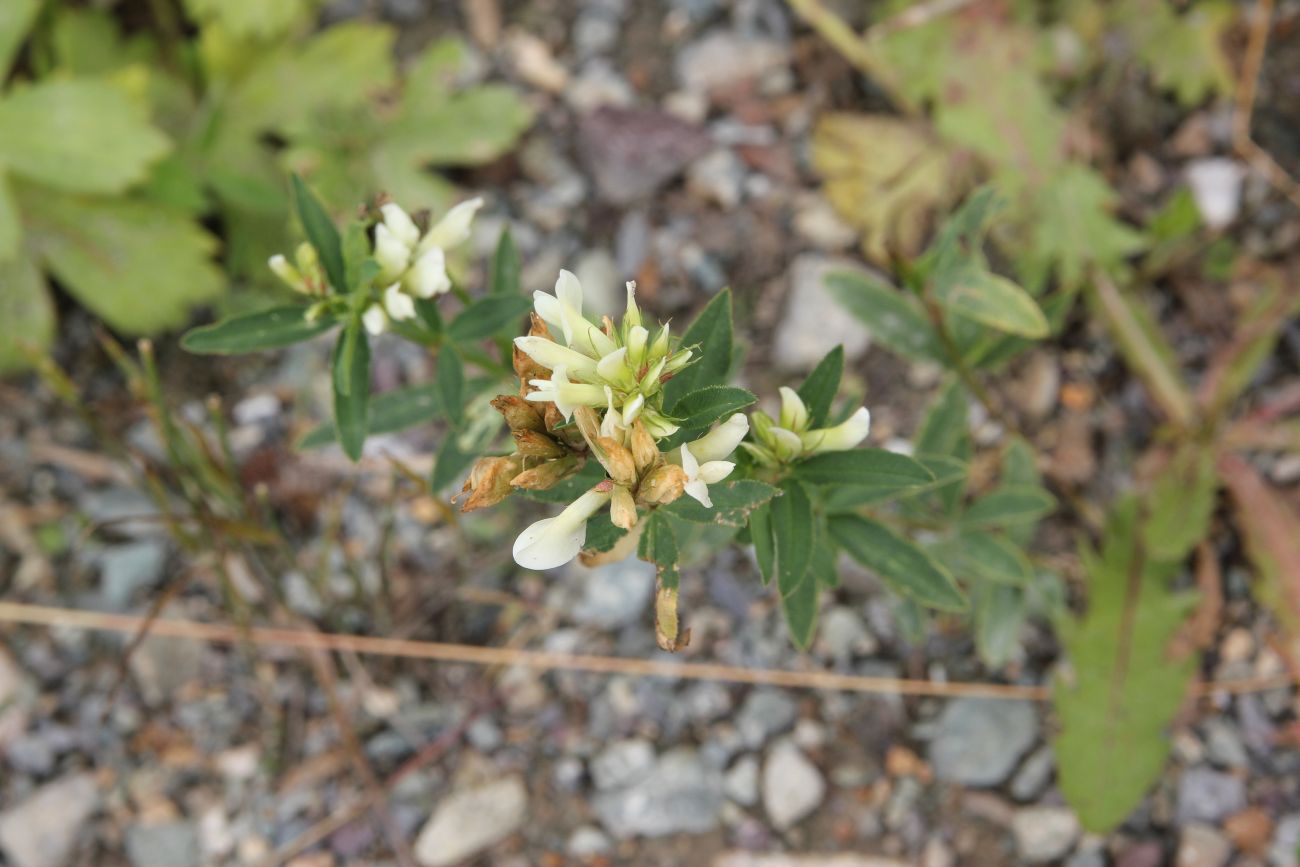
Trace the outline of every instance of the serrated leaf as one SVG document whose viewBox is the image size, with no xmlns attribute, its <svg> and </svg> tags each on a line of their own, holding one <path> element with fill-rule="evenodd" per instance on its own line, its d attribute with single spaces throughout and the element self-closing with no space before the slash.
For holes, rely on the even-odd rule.
<svg viewBox="0 0 1300 867">
<path fill-rule="evenodd" d="M 45 349 L 53 339 L 55 328 L 55 311 L 44 280 L 33 262 L 26 257 L 21 256 L 5 261 L 0 261 L 0 325 L 0 374 L 25 367 L 28 361 L 22 346 L 27 345 L 39 351 Z"/>
<path fill-rule="evenodd" d="M 968 185 L 969 167 L 920 123 L 888 116 L 835 113 L 822 116 L 814 129 L 811 146 L 812 167 L 823 181 L 825 195 L 837 212 L 863 234 L 863 252 L 874 262 L 888 264 L 894 255 L 910 259 L 920 253 L 936 213 L 946 211 Z"/>
<path fill-rule="evenodd" d="M 516 326 L 532 307 L 531 300 L 516 295 L 505 297 L 495 294 L 476 301 L 461 311 L 448 327 L 447 334 L 454 341 L 470 341 L 486 338 L 504 330 L 508 326 Z"/>
<path fill-rule="evenodd" d="M 287 305 L 236 317 L 192 329 L 181 338 L 181 346 L 188 351 L 201 354 L 238 354 L 285 347 L 314 337 L 334 327 L 338 323 L 333 317 L 326 315 L 310 322 L 305 318 L 307 307 L 300 305 Z"/>
<path fill-rule="evenodd" d="M 336 344 L 332 363 L 334 392 L 334 416 L 337 438 L 345 453 L 354 461 L 360 460 L 367 432 L 370 383 L 370 350 L 368 338 L 359 320 L 354 320 L 342 331 Z"/>
<path fill-rule="evenodd" d="M 767 505 L 774 546 L 775 573 L 779 592 L 782 597 L 794 592 L 807 575 L 813 552 L 814 532 L 812 505 L 802 483 L 788 478 L 780 486 L 782 494 Z"/>
<path fill-rule="evenodd" d="M 490 291 L 493 295 L 516 296 L 520 295 L 522 290 L 521 281 L 522 265 L 508 225 L 502 230 L 492 261 L 489 283 Z"/>
<path fill-rule="evenodd" d="M 884 525 L 857 515 L 836 515 L 828 518 L 829 536 L 855 560 L 873 572 L 891 589 L 925 606 L 947 611 L 963 611 L 967 606 L 967 601 L 950 574 L 922 549 Z"/>
<path fill-rule="evenodd" d="M 1225 3 L 1200 2 L 1178 11 L 1169 0 L 1128 0 L 1113 7 L 1140 60 L 1149 67 L 1152 77 L 1160 87 L 1173 91 L 1182 105 L 1187 108 L 1195 107 L 1213 93 L 1231 93 L 1234 79 L 1231 64 L 1222 44 L 1233 19 L 1233 8 Z"/>
<path fill-rule="evenodd" d="M 1105 530 L 1101 555 L 1085 550 L 1083 560 L 1090 596 L 1086 617 L 1060 630 L 1069 660 L 1068 674 L 1058 679 L 1054 689 L 1054 704 L 1061 731 L 1054 744 L 1061 791 L 1087 830 L 1104 835 L 1119 825 L 1138 804 L 1163 770 L 1170 748 L 1167 730 L 1184 699 L 1197 665 L 1194 658 L 1171 660 L 1169 643 L 1193 607 L 1189 595 L 1172 593 L 1168 582 L 1175 566 L 1144 556 L 1137 502 L 1130 497 L 1115 508 Z"/>
<path fill-rule="evenodd" d="M 686 394 L 672 406 L 669 413 L 685 431 L 695 431 L 706 428 L 737 411 L 755 403 L 757 399 L 753 393 L 745 389 L 731 386 L 713 385 L 698 389 Z"/>
<path fill-rule="evenodd" d="M 43 0 L 6 0 L 0 6 L 0 82 L 6 80 L 12 64 L 23 42 L 41 7 Z"/>
<path fill-rule="evenodd" d="M 934 296 L 937 302 L 951 313 L 1005 332 L 1031 338 L 1043 338 L 1049 334 L 1049 325 L 1042 311 L 1034 300 L 1024 289 L 1007 279 L 991 272 L 981 265 L 969 263 L 937 278 L 934 287 Z"/>
<path fill-rule="evenodd" d="M 712 508 L 706 507 L 691 497 L 684 495 L 662 509 L 675 518 L 701 524 L 712 524 L 739 528 L 746 525 L 752 512 L 779 494 L 778 488 L 756 480 L 737 480 L 709 485 L 709 492 Z"/>
<path fill-rule="evenodd" d="M 215 24 L 235 38 L 243 40 L 269 40 L 284 34 L 295 24 L 303 21 L 320 5 L 318 0 L 235 0 L 184 0 L 186 11 L 194 18 L 205 24 Z"/>
<path fill-rule="evenodd" d="M 1300 632 L 1300 519 L 1293 506 L 1267 485 L 1251 464 L 1234 454 L 1226 453 L 1218 459 L 1218 474 L 1231 496 L 1237 521 L 1244 538 L 1246 551 L 1257 574 L 1258 593 L 1290 635 L 1293 643 Z"/>
<path fill-rule="evenodd" d="M 149 334 L 186 323 L 194 306 L 218 297 L 226 283 L 210 258 L 217 241 L 183 215 L 145 201 L 93 199 L 19 188 L 19 200 L 27 231 L 27 247 L 76 299 L 115 329 L 127 334 Z"/>
<path fill-rule="evenodd" d="M 824 426 L 840 384 L 844 365 L 844 349 L 842 343 L 831 350 L 818 363 L 798 389 L 797 393 L 806 406 L 809 417 L 808 426 L 814 429 Z"/>
<path fill-rule="evenodd" d="M 705 307 L 690 325 L 683 336 L 681 345 L 694 350 L 693 362 L 677 374 L 664 385 L 664 406 L 672 407 L 686 395 L 707 386 L 724 384 L 731 366 L 733 341 L 732 298 L 730 289 L 723 289 Z"/>
<path fill-rule="evenodd" d="M 121 192 L 146 177 L 149 167 L 170 149 L 168 138 L 150 124 L 139 104 L 117 87 L 103 80 L 52 79 L 12 90 L 0 99 L 0 162 L 14 174 L 64 191 L 107 194 Z"/>
<path fill-rule="evenodd" d="M 428 105 L 407 109 L 385 127 L 383 138 L 377 144 L 376 151 L 384 160 L 403 165 L 479 165 L 490 162 L 508 151 L 533 122 L 533 111 L 513 89 L 502 85 L 490 84 L 474 87 Z"/>
<path fill-rule="evenodd" d="M 910 360 L 947 364 L 947 359 L 937 333 L 914 297 L 860 273 L 850 272 L 839 272 L 826 276 L 826 287 L 845 309 L 866 325 L 874 339 L 896 353 Z"/>
<path fill-rule="evenodd" d="M 810 484 L 869 488 L 878 492 L 899 493 L 933 483 L 935 476 L 915 459 L 882 449 L 874 448 L 858 448 L 853 450 L 822 453 L 798 462 L 794 469 L 795 477 Z"/>
<path fill-rule="evenodd" d="M 1090 264 L 1113 269 L 1145 246 L 1145 240 L 1138 231 L 1116 220 L 1110 213 L 1116 195 L 1103 178 L 1085 164 L 1068 162 L 1044 180 L 1033 194 L 1030 227 L 1032 255 L 1039 262 L 1056 263 L 1060 281 L 1066 287 L 1080 285 Z"/>
<path fill-rule="evenodd" d="M 984 664 L 995 670 L 1003 667 L 1013 659 L 1020 644 L 1020 634 L 1026 618 L 1024 594 L 1020 588 L 1004 585 L 986 584 L 975 587 L 972 592 L 973 602 L 974 629 L 977 651 Z"/>
<path fill-rule="evenodd" d="M 440 404 L 447 418 L 456 426 L 460 425 L 464 417 L 464 378 L 463 367 L 459 358 L 454 351 L 445 348 L 438 356 L 435 382 L 438 390 Z"/>
<path fill-rule="evenodd" d="M 1189 443 L 1177 450 L 1155 480 L 1148 497 L 1150 514 L 1144 534 L 1151 557 L 1181 562 L 1208 533 L 1211 516 L 1214 510 L 1218 485 L 1212 447 L 1198 443 Z"/>
<path fill-rule="evenodd" d="M 968 527 L 1007 527 L 1037 521 L 1055 510 L 1056 500 L 1049 492 L 1038 486 L 1004 485 L 989 492 L 972 503 L 962 516 L 962 523 Z"/>
<path fill-rule="evenodd" d="M 330 284 L 339 292 L 345 292 L 351 289 L 348 283 L 340 233 L 321 203 L 298 175 L 290 176 L 295 209 L 308 240 L 315 249 Z"/>
</svg>

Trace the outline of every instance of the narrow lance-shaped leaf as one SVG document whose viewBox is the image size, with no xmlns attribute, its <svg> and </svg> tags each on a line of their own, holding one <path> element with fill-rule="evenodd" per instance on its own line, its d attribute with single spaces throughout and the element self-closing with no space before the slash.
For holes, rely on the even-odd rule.
<svg viewBox="0 0 1300 867">
<path fill-rule="evenodd" d="M 456 341 L 468 341 L 481 339 L 493 335 L 509 326 L 517 325 L 532 306 L 529 300 L 519 296 L 502 297 L 494 295 L 476 301 L 464 309 L 450 324 L 447 331 L 449 337 Z"/>
<path fill-rule="evenodd" d="M 1293 646 L 1300 632 L 1300 517 L 1285 500 L 1269 487 L 1248 462 L 1233 454 L 1225 454 L 1219 458 L 1218 471 L 1233 500 L 1236 516 L 1246 543 L 1246 550 L 1258 573 L 1260 594 L 1290 634 Z M 1300 656 L 1300 645 L 1294 652 Z"/>
<path fill-rule="evenodd" d="M 732 298 L 730 289 L 724 289 L 710 301 L 688 328 L 682 338 L 682 346 L 694 350 L 693 362 L 668 381 L 664 387 L 665 405 L 671 413 L 674 405 L 686 395 L 702 387 L 724 384 L 730 369 L 733 343 Z"/>
<path fill-rule="evenodd" d="M 348 285 L 340 235 L 337 228 L 319 201 L 298 175 L 293 174 L 291 180 L 294 202 L 301 223 L 309 241 L 316 250 L 321 264 L 330 283 L 337 292 L 347 292 L 352 288 Z"/>
<path fill-rule="evenodd" d="M 521 292 L 521 262 L 508 225 L 502 231 L 492 261 L 489 285 L 491 294 L 518 296 Z"/>
<path fill-rule="evenodd" d="M 755 557 L 764 586 L 769 585 L 775 573 L 775 547 L 771 522 L 771 507 L 770 502 L 757 508 L 751 513 L 748 527 L 751 543 L 754 547 Z"/>
<path fill-rule="evenodd" d="M 922 605 L 948 611 L 961 611 L 967 607 L 967 601 L 950 574 L 923 550 L 884 525 L 857 515 L 835 515 L 828 520 L 829 536 L 852 557 L 874 573 L 894 591 L 911 598 Z"/>
<path fill-rule="evenodd" d="M 828 275 L 824 283 L 829 291 L 847 311 L 868 326 L 874 339 L 896 353 L 910 360 L 925 361 L 947 365 L 948 360 L 937 333 L 914 297 L 867 276 L 849 272 L 839 272 Z"/>
<path fill-rule="evenodd" d="M 851 450 L 819 454 L 797 463 L 795 472 L 800 480 L 816 485 L 857 486 L 902 491 L 932 483 L 935 479 L 934 475 L 917 461 L 904 455 L 875 448 L 860 448 Z"/>
<path fill-rule="evenodd" d="M 1118 826 L 1139 803 L 1163 770 L 1171 746 L 1166 732 L 1184 699 L 1196 666 L 1195 658 L 1170 659 L 1169 644 L 1192 608 L 1192 596 L 1172 592 L 1169 582 L 1176 565 L 1149 558 L 1139 531 L 1139 510 L 1135 498 L 1118 504 L 1106 526 L 1101 554 L 1084 551 L 1084 566 L 1090 594 L 1087 613 L 1081 621 L 1063 626 L 1062 635 L 1069 661 L 1068 674 L 1059 679 L 1054 690 L 1054 705 L 1061 725 L 1055 748 L 1061 790 L 1087 830 L 1103 834 Z"/>
<path fill-rule="evenodd" d="M 442 491 L 460 478 L 478 456 L 474 451 L 462 449 L 457 437 L 453 431 L 447 431 L 436 455 L 430 483 L 431 491 L 436 494 Z"/>
<path fill-rule="evenodd" d="M 235 354 L 281 348 L 309 339 L 325 332 L 337 324 L 333 316 L 324 315 L 311 322 L 304 317 L 307 309 L 304 305 L 287 305 L 224 320 L 190 330 L 181 338 L 181 347 L 191 352 L 203 354 Z"/>
<path fill-rule="evenodd" d="M 1192 441 L 1177 450 L 1155 480 L 1150 491 L 1151 514 L 1146 526 L 1145 537 L 1152 555 L 1161 559 L 1180 561 L 1206 536 L 1215 504 L 1218 485 L 1211 448 Z"/>
<path fill-rule="evenodd" d="M 1046 490 L 1037 486 L 1007 485 L 993 490 L 976 500 L 961 517 L 962 523 L 969 527 L 1007 527 L 1034 522 L 1051 513 L 1056 503 L 1055 498 Z"/>
<path fill-rule="evenodd" d="M 775 570 L 779 592 L 783 596 L 793 592 L 807 575 L 813 552 L 814 542 L 814 528 L 812 508 L 807 492 L 799 481 L 787 478 L 780 486 L 783 495 L 773 500 L 768 507 L 775 554 Z"/>
<path fill-rule="evenodd" d="M 437 363 L 436 383 L 443 412 L 453 425 L 460 426 L 464 416 L 464 376 L 461 361 L 454 351 L 446 348 L 439 356 Z"/>
<path fill-rule="evenodd" d="M 1024 289 L 1006 278 L 988 271 L 985 267 L 971 263 L 937 279 L 935 285 L 935 300 L 950 312 L 998 330 L 1031 338 L 1043 338 L 1049 334 L 1050 329 L 1046 318 L 1036 302 Z"/>
<path fill-rule="evenodd" d="M 368 338 L 358 320 L 354 320 L 342 333 L 336 345 L 333 363 L 334 405 L 335 422 L 339 441 L 345 453 L 354 461 L 360 459 L 367 432 L 369 389 L 370 351 Z"/>
<path fill-rule="evenodd" d="M 844 351 L 842 343 L 828 352 L 799 387 L 797 392 L 807 408 L 810 428 L 818 428 L 824 426 L 831 409 L 834 398 L 838 390 L 844 366 Z"/>
</svg>

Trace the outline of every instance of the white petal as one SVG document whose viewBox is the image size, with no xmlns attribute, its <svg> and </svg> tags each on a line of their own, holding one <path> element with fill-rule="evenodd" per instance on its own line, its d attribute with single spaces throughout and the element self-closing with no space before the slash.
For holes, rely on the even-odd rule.
<svg viewBox="0 0 1300 867">
<path fill-rule="evenodd" d="M 442 249 L 434 247 L 421 254 L 404 279 L 404 285 L 417 297 L 426 299 L 450 291 L 451 283 L 446 271 L 445 257 Z"/>
<path fill-rule="evenodd" d="M 644 395 L 638 393 L 633 399 L 625 403 L 623 409 L 623 419 L 624 425 L 631 425 L 637 418 L 645 404 L 645 400 Z"/>
<path fill-rule="evenodd" d="M 837 426 L 807 432 L 803 436 L 804 448 L 810 452 L 823 452 L 853 449 L 866 438 L 870 429 L 870 412 L 865 406 L 857 410 L 849 419 Z"/>
<path fill-rule="evenodd" d="M 367 332 L 374 336 L 378 336 L 386 330 L 387 324 L 387 318 L 383 309 L 380 304 L 371 304 L 362 315 L 362 322 Z"/>
<path fill-rule="evenodd" d="M 405 272 L 409 263 L 410 249 L 382 222 L 376 227 L 374 256 L 381 269 L 381 276 L 388 280 L 395 280 Z"/>
<path fill-rule="evenodd" d="M 544 320 L 553 333 L 562 333 L 563 323 L 563 312 L 559 301 L 553 296 L 539 290 L 534 292 L 534 309 L 538 316 Z"/>
<path fill-rule="evenodd" d="M 695 480 L 687 483 L 684 487 L 684 493 L 690 496 L 706 507 L 711 508 L 712 504 L 708 491 L 707 485 L 702 480 Z"/>
<path fill-rule="evenodd" d="M 576 275 L 567 270 L 561 270 L 555 286 L 555 296 L 561 305 L 567 305 L 581 315 L 584 307 L 584 300 L 582 287 Z"/>
<path fill-rule="evenodd" d="M 690 444 L 691 451 L 702 461 L 711 461 L 720 460 L 730 455 L 745 437 L 749 430 L 749 420 L 741 413 L 735 413 L 704 436 Z"/>
<path fill-rule="evenodd" d="M 701 480 L 708 484 L 714 484 L 720 482 L 729 476 L 735 466 L 734 462 L 726 461 L 710 461 L 700 465 L 698 475 Z"/>
<path fill-rule="evenodd" d="M 638 325 L 629 329 L 627 341 L 628 356 L 633 366 L 638 368 L 645 359 L 649 334 L 648 329 Z"/>
<path fill-rule="evenodd" d="M 699 462 L 688 445 L 683 444 L 680 448 L 680 452 L 681 466 L 686 473 L 689 479 L 694 479 L 698 476 L 699 466 Z"/>
<path fill-rule="evenodd" d="M 619 384 L 627 381 L 626 359 L 629 350 L 625 347 L 621 347 L 603 356 L 596 366 L 596 373 L 607 382 Z"/>
<path fill-rule="evenodd" d="M 802 431 L 808 424 L 808 412 L 804 403 L 797 393 L 789 387 L 782 387 L 779 389 L 782 399 L 782 406 L 779 421 L 780 426 L 794 432 Z"/>
<path fill-rule="evenodd" d="M 614 438 L 623 423 L 622 417 L 614 404 L 613 390 L 608 386 L 603 386 L 606 399 L 606 412 L 601 422 L 600 429 L 601 436 Z"/>
<path fill-rule="evenodd" d="M 770 431 L 773 441 L 774 448 L 779 458 L 788 459 L 800 455 L 803 451 L 803 444 L 799 436 L 793 432 L 780 427 L 773 427 Z"/>
<path fill-rule="evenodd" d="M 586 525 L 582 524 L 577 530 L 563 534 L 553 529 L 557 518 L 548 518 L 536 522 L 523 531 L 516 540 L 513 547 L 513 556 L 516 563 L 525 568 L 537 570 L 555 569 L 574 559 L 580 552 L 585 539 Z"/>
<path fill-rule="evenodd" d="M 299 270 L 289 263 L 284 255 L 276 254 L 268 259 L 268 265 L 274 274 L 290 287 L 299 292 L 305 292 L 307 288 Z"/>
<path fill-rule="evenodd" d="M 378 237 L 378 229 L 382 228 L 405 247 L 408 254 L 416 245 L 419 240 L 419 229 L 409 215 L 397 203 L 387 203 L 380 208 L 384 220 L 376 230 Z"/>
<path fill-rule="evenodd" d="M 476 212 L 484 205 L 483 198 L 477 197 L 455 205 L 437 224 L 435 224 L 420 242 L 419 248 L 421 252 L 434 248 L 446 249 L 462 243 L 469 238 L 471 225 Z"/>
<path fill-rule="evenodd" d="M 515 337 L 514 344 L 539 364 L 552 370 L 562 366 L 580 379 L 594 382 L 597 378 L 598 366 L 595 360 L 546 338 L 534 336 Z"/>
<path fill-rule="evenodd" d="M 416 314 L 413 298 L 401 291 L 400 284 L 394 284 L 385 290 L 383 297 L 384 307 L 389 317 L 395 321 L 400 321 L 414 318 Z"/>
</svg>

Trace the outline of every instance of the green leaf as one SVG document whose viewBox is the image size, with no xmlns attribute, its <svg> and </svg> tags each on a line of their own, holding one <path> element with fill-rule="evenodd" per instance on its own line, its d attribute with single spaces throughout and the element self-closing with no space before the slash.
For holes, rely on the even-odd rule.
<svg viewBox="0 0 1300 867">
<path fill-rule="evenodd" d="M 796 477 L 805 482 L 817 485 L 846 486 L 869 488 L 880 493 L 899 493 L 933 483 L 936 477 L 915 459 L 882 449 L 868 447 L 844 451 L 822 453 L 798 462 L 794 469 Z"/>
<path fill-rule="evenodd" d="M 334 327 L 338 322 L 331 316 L 325 315 L 309 323 L 304 316 L 308 307 L 301 305 L 287 305 L 227 319 L 212 324 L 191 329 L 180 339 L 181 346 L 188 351 L 201 354 L 237 354 L 285 347 L 314 337 Z"/>
<path fill-rule="evenodd" d="M 454 351 L 444 350 L 438 356 L 436 375 L 436 383 L 442 409 L 453 425 L 458 426 L 462 423 L 464 416 L 464 377 L 462 363 Z"/>
<path fill-rule="evenodd" d="M 354 320 L 343 330 L 336 344 L 333 362 L 334 412 L 337 437 L 345 453 L 354 461 L 359 460 L 367 433 L 369 390 L 370 392 L 370 350 L 368 338 L 359 320 Z"/>
<path fill-rule="evenodd" d="M 738 528 L 746 525 L 752 512 L 765 504 L 780 493 L 777 488 L 757 480 L 737 480 L 709 485 L 709 495 L 713 504 L 712 508 L 705 507 L 690 496 L 683 496 L 664 507 L 663 511 L 678 519 L 705 524 L 714 524 Z"/>
<path fill-rule="evenodd" d="M 968 405 L 965 388 L 958 379 L 954 378 L 939 393 L 931 404 L 916 438 L 915 448 L 918 455 L 951 456 L 965 463 L 970 460 L 973 448 L 968 419 Z M 965 484 L 954 483 L 937 489 L 936 494 L 945 515 L 952 515 L 959 506 Z"/>
<path fill-rule="evenodd" d="M 792 640 L 799 649 L 806 650 L 810 647 L 815 634 L 819 603 L 819 583 L 815 575 L 808 573 L 792 591 L 781 596 L 782 609 Z"/>
<path fill-rule="evenodd" d="M 170 144 L 163 134 L 150 125 L 142 107 L 119 88 L 105 81 L 51 79 L 34 85 L 16 88 L 0 100 L 0 160 L 12 173 L 65 191 L 110 194 L 121 192 L 146 178 L 149 167 L 169 150 Z"/>
<path fill-rule="evenodd" d="M 298 175 L 293 174 L 291 180 L 295 208 L 308 239 L 316 251 L 330 284 L 339 292 L 349 291 L 340 235 L 337 228 L 319 201 Z"/>
<path fill-rule="evenodd" d="M 518 296 L 506 297 L 493 295 L 480 299 L 469 305 L 448 326 L 448 336 L 454 341 L 470 341 L 489 337 L 510 326 L 513 331 L 532 306 L 531 300 Z"/>
<path fill-rule="evenodd" d="M 677 590 L 679 579 L 678 564 L 679 556 L 676 536 L 669 519 L 657 510 L 645 517 L 645 526 L 638 544 L 638 557 L 655 565 L 658 572 L 658 578 L 661 588 L 669 590 Z"/>
<path fill-rule="evenodd" d="M 22 350 L 24 343 L 37 350 L 44 350 L 53 339 L 55 328 L 55 311 L 44 281 L 39 271 L 31 260 L 24 256 L 0 262 L 0 330 L 0 374 L 27 366 L 27 357 Z"/>
<path fill-rule="evenodd" d="M 1083 163 L 1071 162 L 1063 165 L 1033 191 L 1032 220 L 1030 228 L 1032 256 L 1039 262 L 1057 264 L 1060 282 L 1069 288 L 1081 284 L 1089 265 L 1096 265 L 1108 270 L 1116 269 L 1125 259 L 1141 250 L 1145 244 L 1143 236 L 1131 227 L 1115 219 L 1110 213 L 1111 204 L 1117 197 L 1104 178 Z"/>
<path fill-rule="evenodd" d="M 838 390 L 844 366 L 844 346 L 840 344 L 827 353 L 812 371 L 798 389 L 798 394 L 806 406 L 809 416 L 809 427 L 813 429 L 823 427 L 830 412 L 834 398 Z"/>
<path fill-rule="evenodd" d="M 210 258 L 217 245 L 215 239 L 181 213 L 145 201 L 85 198 L 19 187 L 19 199 L 26 226 L 28 248 L 74 297 L 116 330 L 133 335 L 153 333 L 186 323 L 194 306 L 215 299 L 223 291 L 224 279 Z"/>
<path fill-rule="evenodd" d="M 1146 557 L 1139 531 L 1137 501 L 1129 497 L 1115 508 L 1105 529 L 1101 554 L 1083 551 L 1083 564 L 1090 593 L 1086 617 L 1079 621 L 1062 625 L 1061 634 L 1070 665 L 1054 687 L 1054 705 L 1061 729 L 1054 745 L 1061 791 L 1087 830 L 1104 835 L 1119 825 L 1139 803 L 1163 770 L 1170 748 L 1168 729 L 1183 702 L 1197 666 L 1195 658 L 1170 659 L 1169 643 L 1190 612 L 1193 597 L 1171 592 L 1169 581 L 1177 565 Z"/>
<path fill-rule="evenodd" d="M 626 535 L 628 531 L 613 525 L 608 509 L 604 509 L 595 514 L 586 523 L 586 535 L 582 550 L 601 553 L 609 551 Z"/>
<path fill-rule="evenodd" d="M 1183 446 L 1172 455 L 1170 461 L 1160 472 L 1151 488 L 1148 501 L 1149 515 L 1144 534 L 1149 552 L 1155 558 L 1181 562 L 1207 534 L 1215 505 L 1218 483 L 1212 446 L 1192 442 Z"/>
<path fill-rule="evenodd" d="M 481 165 L 495 160 L 510 150 L 523 132 L 533 123 L 533 111 L 512 88 L 498 84 L 485 84 L 425 104 L 409 103 L 385 129 L 383 140 L 377 145 L 376 156 L 389 164 L 414 166 L 435 165 Z M 408 85 L 408 92 L 416 89 Z"/>
<path fill-rule="evenodd" d="M 238 40 L 271 40 L 284 34 L 296 24 L 304 21 L 320 4 L 320 0 L 230 0 L 183 0 L 187 13 L 204 24 L 214 24 Z"/>
<path fill-rule="evenodd" d="M 25 39 L 27 34 L 41 7 L 43 0 L 5 0 L 0 6 L 0 83 L 7 79 L 12 63 Z"/>
<path fill-rule="evenodd" d="M 10 188 L 8 180 L 0 169 L 0 262 L 8 262 L 17 256 L 22 234 L 21 216 L 18 211 L 18 206 Z"/>
<path fill-rule="evenodd" d="M 694 431 L 705 428 L 745 407 L 754 404 L 757 399 L 754 394 L 745 389 L 731 386 L 715 385 L 698 389 L 685 395 L 668 411 L 684 430 Z"/>
<path fill-rule="evenodd" d="M 425 383 L 390 390 L 372 397 L 369 403 L 367 429 L 368 435 L 379 435 L 399 431 L 431 420 L 442 412 L 436 383 Z M 335 431 L 332 424 L 319 425 L 298 441 L 297 448 L 304 450 L 316 448 L 335 442 Z"/>
<path fill-rule="evenodd" d="M 814 528 L 812 508 L 807 492 L 799 481 L 788 478 L 779 485 L 783 495 L 772 500 L 768 506 L 775 556 L 775 570 L 779 592 L 782 597 L 794 592 L 807 575 L 814 548 Z"/>
<path fill-rule="evenodd" d="M 1024 587 L 1032 578 L 1032 568 L 1025 554 L 1019 547 L 1002 537 L 978 530 L 963 530 L 954 537 L 934 545 L 932 550 L 952 572 L 960 577 L 971 577 L 994 583 Z"/>
<path fill-rule="evenodd" d="M 966 609 L 967 601 L 950 574 L 922 549 L 884 525 L 857 515 L 835 515 L 828 520 L 829 536 L 852 557 L 879 577 L 889 588 L 926 606 L 947 611 L 961 611 Z"/>
<path fill-rule="evenodd" d="M 431 493 L 438 494 L 460 478 L 476 459 L 479 455 L 473 450 L 462 450 L 457 437 L 453 432 L 447 431 L 436 455 L 430 483 Z"/>
<path fill-rule="evenodd" d="M 507 225 L 502 231 L 492 260 L 489 284 L 491 294 L 496 295 L 519 296 L 522 290 L 521 279 L 522 267 L 518 251 L 514 243 L 510 229 Z"/>
<path fill-rule="evenodd" d="M 840 272 L 827 275 L 826 287 L 845 309 L 865 324 L 875 340 L 894 352 L 910 360 L 932 362 L 947 366 L 948 359 L 936 332 L 915 298 L 861 273 Z"/>
<path fill-rule="evenodd" d="M 951 313 L 1002 331 L 1031 338 L 1047 337 L 1050 331 L 1047 319 L 1032 297 L 1017 284 L 974 263 L 969 263 L 937 278 L 934 287 L 935 300 Z"/>
<path fill-rule="evenodd" d="M 989 667 L 995 670 L 1001 668 L 1011 661 L 1020 645 L 1020 634 L 1024 624 L 1026 609 L 1023 590 L 1012 586 L 992 584 L 981 584 L 973 589 L 973 610 L 976 647 L 981 660 Z"/>
<path fill-rule="evenodd" d="M 664 406 L 672 407 L 686 395 L 707 386 L 725 384 L 732 360 L 733 333 L 732 312 L 732 298 L 730 289 L 724 289 L 709 302 L 685 332 L 681 345 L 694 351 L 692 363 L 674 376 L 664 385 Z"/>
<path fill-rule="evenodd" d="M 751 513 L 748 526 L 750 541 L 753 546 L 761 580 L 764 586 L 769 585 L 775 573 L 775 544 L 772 528 L 771 507 L 770 502 L 757 508 Z"/>
<path fill-rule="evenodd" d="M 1232 67 L 1223 42 L 1233 22 L 1233 7 L 1225 3 L 1199 2 L 1180 11 L 1164 0 L 1130 0 L 1113 7 L 1139 58 L 1149 66 L 1153 78 L 1160 87 L 1173 91 L 1184 108 L 1194 108 L 1213 93 L 1231 93 L 1234 79 Z"/>
<path fill-rule="evenodd" d="M 874 486 L 830 485 L 821 489 L 821 505 L 827 513 L 855 511 L 862 506 L 897 499 L 903 501 L 908 508 L 918 509 L 920 514 L 925 514 L 914 501 L 930 492 L 941 492 L 952 486 L 960 490 L 968 473 L 968 463 L 950 456 L 938 455 L 915 455 L 913 459 L 934 474 L 934 480 L 926 484 L 907 488 L 901 491 L 893 485 Z"/>
<path fill-rule="evenodd" d="M 1056 500 L 1049 492 L 1038 486 L 1004 485 L 989 492 L 971 504 L 962 517 L 962 523 L 968 527 L 1007 527 L 1037 521 L 1055 510 Z"/>
</svg>

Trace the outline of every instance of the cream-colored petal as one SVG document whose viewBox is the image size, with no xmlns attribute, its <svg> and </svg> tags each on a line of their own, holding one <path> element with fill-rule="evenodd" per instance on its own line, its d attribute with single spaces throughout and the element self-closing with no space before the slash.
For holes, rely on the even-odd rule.
<svg viewBox="0 0 1300 867">
<path fill-rule="evenodd" d="M 743 413 L 735 413 L 722 423 L 716 426 L 706 435 L 690 444 L 691 451 L 702 461 L 713 461 L 723 459 L 731 455 L 749 431 L 749 421 Z"/>
<path fill-rule="evenodd" d="M 379 228 L 385 229 L 385 233 L 389 235 L 403 246 L 407 254 L 414 249 L 419 240 L 420 232 L 415 223 L 405 210 L 395 203 L 386 203 L 380 208 L 383 220 L 376 229 L 377 237 Z"/>
<path fill-rule="evenodd" d="M 447 249 L 462 243 L 469 238 L 473 219 L 477 211 L 483 206 L 484 202 L 480 196 L 456 205 L 434 225 L 419 243 L 419 251 L 422 253 L 432 248 Z"/>
</svg>

